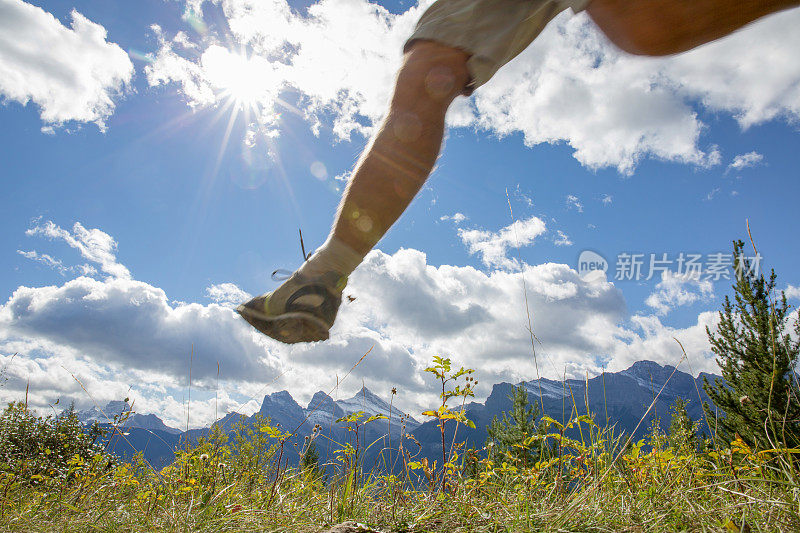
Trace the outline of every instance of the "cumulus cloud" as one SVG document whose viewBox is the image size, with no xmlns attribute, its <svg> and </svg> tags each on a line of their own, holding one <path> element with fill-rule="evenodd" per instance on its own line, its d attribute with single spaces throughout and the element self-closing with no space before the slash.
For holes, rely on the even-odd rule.
<svg viewBox="0 0 800 533">
<path fill-rule="evenodd" d="M 658 81 L 660 70 L 658 60 L 628 56 L 610 45 L 585 15 L 570 17 L 566 12 L 553 21 L 535 42 L 475 95 L 478 126 L 503 136 L 521 132 L 526 145 L 566 142 L 574 151 L 574 157 L 588 168 L 615 167 L 622 173 L 630 174 L 640 159 L 647 156 L 697 165 L 705 165 L 707 155 L 698 147 L 702 126 L 690 105 L 673 89 Z"/>
<path fill-rule="evenodd" d="M 51 221 L 47 221 L 43 224 L 37 223 L 31 228 L 26 231 L 26 235 L 33 236 L 38 235 L 53 239 L 62 240 L 71 247 L 77 250 L 86 259 L 97 264 L 101 270 L 110 276 L 125 279 L 130 279 L 131 275 L 128 269 L 117 261 L 116 254 L 117 243 L 110 235 L 98 229 L 87 229 L 77 221 L 74 225 L 71 232 L 62 228 Z M 86 274 L 91 273 L 87 269 Z"/>
<path fill-rule="evenodd" d="M 270 361 L 262 343 L 253 338 L 250 331 L 230 309 L 217 305 L 181 304 L 173 306 L 162 289 L 135 280 L 115 278 L 102 281 L 81 276 L 62 285 L 36 288 L 18 287 L 0 311 L 0 326 L 14 335 L 47 339 L 51 342 L 69 346 L 93 355 L 94 360 L 108 364 L 131 365 L 139 369 L 180 376 L 186 374 L 188 350 L 194 345 L 193 374 L 199 379 L 210 379 L 216 375 L 216 363 L 220 362 L 226 376 L 242 379 L 274 377 L 276 368 Z"/>
<path fill-rule="evenodd" d="M 575 158 L 589 168 L 616 167 L 621 173 L 631 173 L 643 156 L 707 167 L 720 164 L 721 155 L 715 146 L 702 147 L 701 136 L 705 126 L 698 117 L 695 106 L 733 114 L 743 128 L 779 117 L 795 122 L 800 116 L 800 65 L 791 50 L 800 45 L 800 37 L 793 29 L 800 21 L 800 9 L 794 9 L 771 16 L 725 38 L 687 53 L 665 58 L 632 57 L 615 49 L 585 16 L 560 15 L 531 46 L 497 75 L 496 79 L 476 93 L 475 101 L 479 125 L 502 135 L 521 132 L 527 145 L 566 142 L 574 149 Z"/>
<path fill-rule="evenodd" d="M 226 307 L 234 307 L 251 299 L 252 295 L 243 290 L 233 283 L 216 284 L 206 288 L 206 295 L 214 302 Z"/>
<path fill-rule="evenodd" d="M 0 368 L 4 373 L 5 381 L 0 393 L 0 402 L 20 401 L 27 394 L 29 407 L 45 414 L 52 413 L 51 406 L 57 400 L 64 407 L 74 401 L 78 410 L 98 406 L 102 408 L 110 401 L 119 401 L 127 397 L 135 412 L 144 414 L 155 413 L 169 426 L 184 429 L 188 419 L 190 428 L 206 426 L 218 417 L 234 411 L 249 415 L 258 410 L 260 403 L 239 394 L 242 386 L 234 382 L 222 381 L 218 390 L 214 394 L 194 388 L 190 404 L 187 404 L 186 374 L 181 381 L 172 377 L 134 369 L 100 364 L 66 347 L 53 344 L 42 339 L 19 341 L 0 340 L 0 360 Z"/>
<path fill-rule="evenodd" d="M 96 123 L 101 130 L 105 130 L 105 121 L 115 110 L 115 102 L 132 78 L 134 69 L 129 57 L 117 44 L 107 41 L 107 33 L 104 27 L 91 21 L 75 10 L 71 11 L 71 23 L 69 29 L 51 14 L 40 8 L 19 0 L 0 0 L 0 96 L 24 105 L 31 101 L 40 108 L 41 120 L 51 127 L 71 121 Z"/>
<path fill-rule="evenodd" d="M 549 264 L 534 266 L 524 265 L 521 272 L 492 271 L 485 274 L 471 267 L 442 266 L 437 268 L 427 265 L 425 255 L 415 250 L 402 250 L 391 256 L 374 251 L 353 275 L 353 289 L 359 292 L 359 298 L 347 309 L 342 326 L 353 320 L 370 325 L 384 337 L 411 348 L 420 366 L 436 354 L 452 355 L 458 362 L 479 369 L 491 381 L 511 378 L 533 371 L 526 317 L 525 293 L 533 318 L 534 331 L 545 347 L 558 374 L 564 363 L 585 365 L 587 353 L 597 348 L 595 335 L 623 318 L 625 307 L 621 294 L 612 284 L 603 281 L 588 284 L 566 265 Z"/>
<path fill-rule="evenodd" d="M 694 371 L 715 370 L 704 331 L 705 324 L 713 324 L 715 313 L 698 316 L 698 324 L 685 329 L 665 327 L 657 316 L 635 316 L 627 319 L 626 304 L 621 292 L 602 276 L 589 280 L 582 279 L 574 269 L 562 264 L 524 265 L 519 273 L 497 270 L 482 272 L 470 267 L 428 265 L 424 254 L 415 250 L 402 250 L 390 256 L 374 250 L 353 275 L 351 287 L 359 298 L 343 310 L 341 321 L 333 328 L 336 333 L 349 331 L 363 325 L 409 350 L 418 369 L 434 355 L 451 355 L 458 364 L 476 368 L 488 383 L 528 379 L 536 375 L 527 326 L 526 300 L 532 317 L 532 327 L 541 344 L 537 345 L 540 370 L 550 377 L 595 375 L 605 363 L 612 370 L 621 370 L 644 357 L 665 364 L 677 364 L 682 354 L 673 336 L 684 342 Z M 417 394 L 424 395 L 433 392 L 417 384 Z M 415 387 L 414 382 L 406 382 L 405 387 Z"/>
<path fill-rule="evenodd" d="M 144 414 L 157 413 L 167 425 L 174 428 L 185 430 L 188 422 L 188 428 L 203 427 L 231 412 L 236 412 L 243 415 L 249 416 L 258 411 L 260 407 L 261 398 L 244 401 L 233 397 L 228 389 L 223 387 L 218 391 L 216 395 L 208 398 L 193 398 L 189 404 L 184 397 L 178 397 L 174 394 L 151 395 L 139 394 L 135 390 L 127 393 L 133 404 L 133 411 Z M 236 390 L 234 386 L 230 390 Z"/>
<path fill-rule="evenodd" d="M 707 327 L 714 331 L 718 322 L 718 313 L 713 311 L 704 311 L 698 315 L 696 323 L 685 328 L 675 328 L 664 325 L 656 315 L 634 315 L 629 322 L 629 327 L 618 331 L 619 339 L 624 341 L 614 346 L 612 359 L 608 368 L 613 371 L 627 368 L 635 362 L 644 358 L 675 366 L 684 359 L 684 349 L 686 357 L 686 368 L 694 375 L 700 372 L 719 373 L 719 368 L 710 349 L 706 332 Z M 642 357 L 642 354 L 652 354 L 653 356 Z M 677 344 L 676 339 L 682 344 Z"/>
<path fill-rule="evenodd" d="M 217 101 L 214 92 L 200 63 L 195 62 L 181 56 L 173 50 L 174 44 L 182 44 L 183 39 L 169 41 L 165 39 L 159 26 L 153 24 L 152 28 L 159 38 L 160 47 L 153 60 L 145 69 L 145 73 L 150 86 L 157 86 L 169 83 L 177 84 L 181 92 L 186 98 L 187 104 L 192 107 L 210 105 Z"/>
<path fill-rule="evenodd" d="M 656 286 L 654 292 L 649 295 L 645 302 L 650 307 L 654 309 L 658 315 L 663 316 L 676 307 L 690 305 L 698 301 L 708 301 L 714 296 L 713 285 L 710 280 L 701 280 L 698 275 L 692 273 L 680 274 L 669 271 L 663 271 L 661 280 Z"/>
<path fill-rule="evenodd" d="M 745 168 L 757 166 L 759 164 L 763 162 L 764 156 L 758 152 L 752 151 L 747 153 L 735 156 L 733 160 L 728 167 L 727 171 L 734 170 L 741 170 Z"/>
<path fill-rule="evenodd" d="M 791 285 L 788 285 L 784 292 L 787 299 L 800 299 L 800 287 Z"/>
<path fill-rule="evenodd" d="M 569 265 L 550 263 L 539 265 L 520 264 L 516 271 L 494 268 L 484 272 L 469 266 L 430 266 L 422 251 L 402 249 L 391 256 L 375 249 L 351 276 L 347 292 L 356 298 L 344 303 L 328 342 L 286 346 L 258 334 L 228 308 L 220 304 L 172 303 L 163 289 L 134 279 L 112 275 L 101 280 L 82 276 L 54 286 L 17 288 L 0 308 L 0 369 L 18 353 L 8 368 L 9 383 L 0 391 L 1 399 L 17 399 L 30 379 L 31 403 L 43 408 L 56 398 L 86 398 L 73 374 L 99 404 L 129 396 L 136 399 L 137 412 L 153 412 L 182 427 L 186 420 L 185 402 L 190 350 L 193 388 L 190 427 L 204 424 L 232 409 L 252 410 L 266 393 L 287 388 L 301 404 L 319 389 L 329 390 L 366 354 L 336 394 L 347 395 L 359 389 L 362 381 L 377 393 L 386 395 L 393 386 L 400 388 L 401 409 L 414 412 L 436 398 L 435 386 L 422 371 L 434 355 L 452 356 L 454 363 L 479 369 L 479 397 L 485 397 L 494 382 L 530 379 L 536 375 L 530 344 L 527 315 L 530 310 L 541 372 L 550 378 L 592 376 L 604 368 L 618 371 L 643 358 L 676 365 L 682 355 L 673 337 L 683 342 L 694 371 L 714 369 L 704 331 L 705 325 L 713 325 L 716 313 L 700 314 L 697 324 L 680 330 L 665 326 L 657 316 L 628 316 L 623 293 L 602 275 L 586 281 Z M 223 303 L 246 295 L 233 283 L 209 286 L 207 296 Z M 545 230 L 536 217 L 516 223 L 521 237 L 531 242 Z M 513 225 L 496 232 L 485 232 L 475 243 L 512 242 Z M 501 263 L 504 252 L 485 251 L 490 258 L 494 252 Z M 679 293 L 666 304 L 686 299 Z M 220 383 L 216 391 L 218 364 Z"/>
<path fill-rule="evenodd" d="M 602 204 L 607 206 L 612 204 L 613 200 L 612 196 L 606 194 L 605 193 L 601 199 Z"/>
<path fill-rule="evenodd" d="M 518 220 L 496 232 L 479 229 L 470 229 L 459 228 L 458 234 L 470 254 L 479 254 L 483 263 L 489 267 L 498 267 L 511 269 L 519 267 L 519 262 L 515 259 L 507 257 L 508 248 L 531 245 L 537 237 L 543 234 L 546 230 L 544 221 L 537 217 L 532 216 L 525 220 Z"/>
<path fill-rule="evenodd" d="M 449 126 L 477 128 L 499 136 L 521 133 L 526 145 L 566 143 L 573 149 L 575 158 L 589 168 L 613 167 L 629 175 L 641 160 L 648 157 L 706 167 L 720 164 L 721 155 L 715 145 L 704 146 L 701 138 L 706 126 L 697 115 L 697 106 L 733 114 L 743 128 L 782 116 L 791 122 L 800 117 L 800 66 L 791 50 L 800 47 L 800 39 L 794 29 L 800 21 L 800 9 L 774 15 L 720 41 L 672 58 L 645 58 L 626 55 L 609 43 L 584 13 L 573 17 L 568 11 L 556 17 L 536 41 L 475 94 L 472 100 L 459 99 L 448 115 Z M 311 4 L 306 15 L 292 9 L 285 0 L 215 0 L 222 8 L 232 34 L 215 42 L 232 39 L 254 51 L 247 60 L 212 43 L 201 52 L 182 53 L 174 40 L 163 38 L 154 62 L 145 69 L 151 85 L 175 83 L 185 95 L 190 106 L 218 104 L 232 94 L 231 81 L 247 79 L 250 100 L 258 103 L 262 124 L 275 135 L 281 90 L 291 89 L 300 95 L 300 110 L 317 133 L 324 123 L 338 138 L 349 139 L 353 133 L 367 136 L 383 115 L 404 42 L 429 0 L 396 14 L 366 0 L 324 0 Z M 214 75 L 213 64 L 223 64 L 225 75 Z"/>
<path fill-rule="evenodd" d="M 672 84 L 681 92 L 699 100 L 708 109 L 732 113 L 743 129 L 781 116 L 792 123 L 800 119 L 800 63 L 792 51 L 800 47 L 800 36 L 795 30 L 800 22 L 800 9 L 795 8 L 766 17 L 725 38 L 681 55 L 664 60 L 664 73 Z"/>
</svg>

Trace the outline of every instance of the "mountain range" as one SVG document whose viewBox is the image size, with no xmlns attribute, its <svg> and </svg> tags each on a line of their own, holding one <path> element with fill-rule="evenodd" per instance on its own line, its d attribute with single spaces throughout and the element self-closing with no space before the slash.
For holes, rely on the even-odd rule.
<svg viewBox="0 0 800 533">
<path fill-rule="evenodd" d="M 543 406 L 543 413 L 558 421 L 567 421 L 574 416 L 573 407 L 581 414 L 590 413 L 599 425 L 613 426 L 617 435 L 624 432 L 638 438 L 648 430 L 654 418 L 658 418 L 661 427 L 666 430 L 670 421 L 670 408 L 678 397 L 688 401 L 687 412 L 692 419 L 699 422 L 702 430 L 708 431 L 703 423 L 702 402 L 712 403 L 702 388 L 704 379 L 713 382 L 723 379 L 717 375 L 702 373 L 696 378 L 671 366 L 662 366 L 651 361 L 638 361 L 625 371 L 605 373 L 590 379 L 557 381 L 545 378 L 519 383 L 528 393 L 530 402 Z M 324 437 L 315 440 L 322 463 L 331 458 L 332 451 L 351 437 L 346 423 L 335 421 L 358 410 L 365 413 L 361 421 L 375 414 L 387 417 L 364 425 L 359 435 L 362 443 L 385 442 L 374 448 L 373 456 L 392 439 L 394 449 L 401 434 L 414 436 L 403 445 L 419 453 L 419 457 L 441 457 L 441 434 L 436 419 L 421 423 L 364 387 L 350 399 L 335 400 L 323 392 L 316 393 L 305 408 L 298 404 L 287 390 L 265 395 L 260 410 L 251 416 L 231 412 L 213 424 L 231 434 L 237 424 L 253 425 L 260 419 L 270 419 L 272 424 L 296 435 L 291 443 L 298 451 L 304 437 L 315 430 Z M 169 427 L 157 416 L 134 413 L 122 424 L 126 434 L 112 436 L 108 448 L 127 459 L 137 451 L 142 451 L 146 459 L 157 469 L 171 463 L 175 448 L 211 433 L 211 427 L 184 431 Z M 498 383 L 484 402 L 471 402 L 465 406 L 467 418 L 475 423 L 475 430 L 460 425 L 457 436 L 471 447 L 482 447 L 487 439 L 487 427 L 495 417 L 510 409 L 514 383 Z M 76 413 L 83 424 L 101 423 L 131 408 L 124 402 L 110 402 L 101 413 L 97 407 Z M 452 439 L 452 423 L 446 438 Z M 411 442 L 415 439 L 419 444 L 419 450 Z M 652 402 L 654 407 L 644 416 Z M 367 463 L 374 457 L 366 457 Z"/>
</svg>

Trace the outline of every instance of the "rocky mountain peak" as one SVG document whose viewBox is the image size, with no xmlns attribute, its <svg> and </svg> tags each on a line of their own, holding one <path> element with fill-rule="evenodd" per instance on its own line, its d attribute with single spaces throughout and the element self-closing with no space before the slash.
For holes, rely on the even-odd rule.
<svg viewBox="0 0 800 533">
<path fill-rule="evenodd" d="M 294 399 L 288 391 L 284 390 L 264 396 L 259 413 L 268 415 L 270 410 L 279 409 L 288 409 L 294 411 L 302 411 L 301 407 Z"/>
</svg>

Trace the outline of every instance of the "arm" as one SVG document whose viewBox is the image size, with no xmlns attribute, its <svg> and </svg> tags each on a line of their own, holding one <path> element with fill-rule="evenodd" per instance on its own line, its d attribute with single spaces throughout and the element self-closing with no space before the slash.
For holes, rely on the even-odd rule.
<svg viewBox="0 0 800 533">
<path fill-rule="evenodd" d="M 658 56 L 679 53 L 720 38 L 759 18 L 778 11 L 800 5 L 800 0 L 593 0 L 587 8 L 588 13 L 613 43 L 623 50 L 633 54 Z"/>
</svg>

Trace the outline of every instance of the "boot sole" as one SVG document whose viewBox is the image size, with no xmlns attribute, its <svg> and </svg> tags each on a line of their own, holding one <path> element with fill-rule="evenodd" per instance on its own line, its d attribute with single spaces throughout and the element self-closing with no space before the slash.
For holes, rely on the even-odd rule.
<svg viewBox="0 0 800 533">
<path fill-rule="evenodd" d="M 236 310 L 249 324 L 262 333 L 285 344 L 294 344 L 304 342 L 314 342 L 329 339 L 329 326 L 323 321 L 310 313 L 298 312 L 290 312 L 275 316 L 269 316 L 248 306 L 249 302 L 238 306 Z"/>
</svg>

